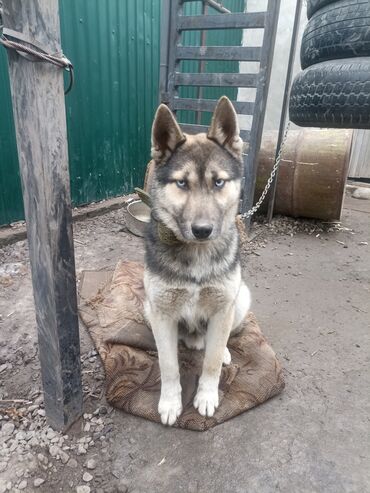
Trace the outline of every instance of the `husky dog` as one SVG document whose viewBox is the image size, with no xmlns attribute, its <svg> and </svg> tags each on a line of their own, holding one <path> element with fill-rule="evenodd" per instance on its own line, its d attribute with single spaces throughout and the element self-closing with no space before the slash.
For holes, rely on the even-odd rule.
<svg viewBox="0 0 370 493">
<path fill-rule="evenodd" d="M 157 346 L 161 376 L 161 392 L 158 409 L 163 425 L 173 425 L 182 411 L 182 404 L 178 357 L 178 339 L 182 340 L 187 347 L 197 350 L 205 349 L 203 368 L 193 406 L 204 416 L 212 416 L 219 404 L 218 387 L 222 364 L 229 364 L 232 360 L 226 345 L 230 335 L 238 330 L 250 306 L 250 292 L 242 280 L 239 259 L 239 238 L 235 222 L 240 196 L 242 172 L 242 145 L 236 113 L 229 99 L 224 96 L 218 101 L 209 130 L 207 134 L 188 135 L 183 133 L 168 107 L 162 104 L 157 110 L 152 129 L 152 157 L 155 163 L 154 175 L 151 187 L 152 217 L 146 236 L 146 252 L 144 282 L 146 295 L 145 314 L 153 332 Z"/>
</svg>

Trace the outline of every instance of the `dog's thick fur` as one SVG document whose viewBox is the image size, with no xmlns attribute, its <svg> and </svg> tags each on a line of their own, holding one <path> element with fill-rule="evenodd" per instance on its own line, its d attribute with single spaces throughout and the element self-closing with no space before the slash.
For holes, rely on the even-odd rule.
<svg viewBox="0 0 370 493">
<path fill-rule="evenodd" d="M 144 280 L 146 293 L 145 312 L 153 331 L 157 346 L 161 373 L 161 394 L 158 409 L 163 424 L 173 425 L 182 410 L 181 391 L 177 349 L 179 337 L 189 348 L 199 350 L 205 348 L 203 369 L 194 403 L 201 415 L 212 417 L 219 403 L 218 388 L 222 363 L 229 364 L 232 359 L 226 345 L 231 332 L 238 329 L 250 306 L 250 292 L 242 281 L 239 260 L 239 240 L 235 220 L 239 201 L 242 172 L 242 147 L 236 113 L 231 103 L 226 97 L 222 97 L 217 104 L 208 134 L 189 135 L 183 134 L 170 110 L 164 105 L 160 105 L 155 116 L 152 131 L 152 156 L 156 164 L 151 190 L 153 220 L 148 227 L 146 242 L 146 256 Z M 158 222 L 162 223 L 174 234 L 175 242 L 164 242 L 158 231 Z"/>
</svg>

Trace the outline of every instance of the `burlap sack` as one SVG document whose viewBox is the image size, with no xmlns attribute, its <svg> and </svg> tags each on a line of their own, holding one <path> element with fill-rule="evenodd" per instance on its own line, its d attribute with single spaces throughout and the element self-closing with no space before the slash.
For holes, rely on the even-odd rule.
<svg viewBox="0 0 370 493">
<path fill-rule="evenodd" d="M 88 330 L 102 359 L 106 374 L 106 391 L 107 401 L 113 406 L 127 412 L 160 423 L 160 418 L 157 411 L 160 389 L 160 375 L 154 338 L 143 317 L 143 265 L 133 262 L 119 262 L 114 272 L 94 271 L 86 271 L 83 275 L 80 288 L 80 316 Z M 238 336 L 230 338 L 228 345 L 232 358 L 231 366 L 223 366 L 220 382 L 220 404 L 213 418 L 204 418 L 194 409 L 192 404 L 201 372 L 203 352 L 187 350 L 181 343 L 179 347 L 179 355 L 183 405 L 183 411 L 176 424 L 178 427 L 201 431 L 206 430 L 264 402 L 282 391 L 284 384 L 281 367 L 273 351 L 262 334 L 253 315 L 249 314 L 244 324 L 244 328 Z"/>
</svg>

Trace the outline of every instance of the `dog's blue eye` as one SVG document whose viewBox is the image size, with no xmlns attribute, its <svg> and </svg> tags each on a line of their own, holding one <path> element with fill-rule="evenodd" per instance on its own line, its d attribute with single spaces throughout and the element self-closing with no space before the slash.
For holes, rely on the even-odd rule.
<svg viewBox="0 0 370 493">
<path fill-rule="evenodd" d="M 215 180 L 215 186 L 218 188 L 222 188 L 225 184 L 225 180 L 220 179 L 216 179 L 218 180 Z"/>
<path fill-rule="evenodd" d="M 186 188 L 186 184 L 187 185 L 185 180 L 177 180 L 176 183 L 178 187 L 183 189 Z"/>
</svg>

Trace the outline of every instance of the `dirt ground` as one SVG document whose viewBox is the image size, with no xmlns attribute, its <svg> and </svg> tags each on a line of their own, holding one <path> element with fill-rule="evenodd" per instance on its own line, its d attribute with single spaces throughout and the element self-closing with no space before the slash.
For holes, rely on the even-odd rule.
<svg viewBox="0 0 370 493">
<path fill-rule="evenodd" d="M 104 378 L 99 360 L 83 327 L 81 325 L 82 363 L 84 381 L 85 415 L 66 435 L 56 433 L 47 426 L 43 408 L 37 348 L 37 340 L 27 248 L 25 240 L 0 249 L 0 493 L 15 492 L 180 493 L 253 493 L 370 492 L 370 393 L 369 351 L 370 273 L 370 203 L 348 198 L 341 226 L 277 218 L 270 227 L 259 223 L 254 228 L 255 239 L 243 248 L 244 273 L 253 295 L 253 309 L 264 332 L 285 368 L 286 388 L 281 395 L 238 417 L 207 432 L 201 433 L 167 428 L 112 409 L 104 400 Z M 142 241 L 125 230 L 123 211 L 119 210 L 74 224 L 77 270 L 113 268 L 118 259 L 143 260 Z"/>
</svg>

